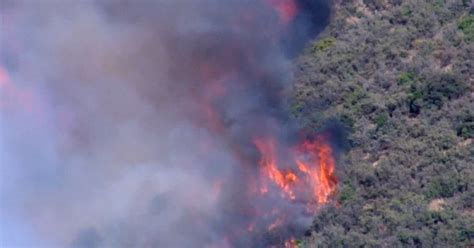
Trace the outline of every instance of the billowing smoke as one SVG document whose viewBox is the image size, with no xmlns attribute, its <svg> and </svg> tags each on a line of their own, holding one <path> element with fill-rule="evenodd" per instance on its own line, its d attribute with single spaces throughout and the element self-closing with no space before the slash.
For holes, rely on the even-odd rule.
<svg viewBox="0 0 474 248">
<path fill-rule="evenodd" d="M 1 211 L 1 244 L 7 246 L 154 247 L 263 247 L 282 244 L 294 235 L 300 235 L 308 226 L 314 206 L 325 202 L 335 183 L 330 148 L 321 137 L 312 141 L 302 140 L 286 110 L 285 96 L 291 85 L 291 57 L 303 48 L 304 42 L 327 24 L 328 4 L 322 1 L 262 0 L 209 0 L 189 1 L 1 1 L 0 113 Z M 293 189 L 300 178 L 314 176 L 319 181 L 312 186 Z M 308 168 L 304 161 L 317 160 L 319 168 Z M 294 153 L 300 158 L 292 161 Z"/>
</svg>

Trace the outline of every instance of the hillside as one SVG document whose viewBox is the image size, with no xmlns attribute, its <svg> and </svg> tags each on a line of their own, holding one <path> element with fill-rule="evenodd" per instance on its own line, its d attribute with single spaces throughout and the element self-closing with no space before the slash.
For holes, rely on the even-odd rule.
<svg viewBox="0 0 474 248">
<path fill-rule="evenodd" d="M 474 68 L 474 5 L 469 1 L 447 1 L 358 0 L 336 3 L 331 23 L 296 62 L 296 82 L 292 112 L 306 128 L 319 129 L 326 124 L 321 120 L 336 119 L 342 121 L 347 128 L 349 147 L 338 163 L 340 187 L 333 204 L 328 205 L 317 214 L 309 236 L 299 242 L 303 246 L 357 247 L 361 246 L 378 247 L 465 247 L 474 245 Z"/>
</svg>

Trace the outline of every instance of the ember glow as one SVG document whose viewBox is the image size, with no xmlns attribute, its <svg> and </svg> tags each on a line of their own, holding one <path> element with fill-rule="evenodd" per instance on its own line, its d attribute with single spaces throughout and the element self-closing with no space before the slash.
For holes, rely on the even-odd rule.
<svg viewBox="0 0 474 248">
<path fill-rule="evenodd" d="M 2 172 L 1 202 L 5 202 L 1 215 L 2 231 L 0 246 L 93 247 L 293 247 L 311 224 L 314 215 L 323 204 L 328 204 L 337 187 L 335 149 L 332 145 L 331 132 L 303 131 L 289 114 L 287 102 L 292 83 L 292 58 L 287 48 L 290 44 L 292 52 L 304 48 L 305 37 L 313 37 L 323 25 L 314 17 L 329 11 L 325 1 L 290 0 L 226 1 L 209 0 L 195 1 L 94 1 L 53 2 L 11 1 L 0 13 L 8 22 L 2 23 L 8 35 L 1 35 L 0 65 L 1 117 L 2 136 L 0 140 Z M 288 43 L 288 35 L 294 32 L 300 34 L 291 37 L 297 44 Z M 37 120 L 38 112 L 45 120 L 40 126 Z"/>
<path fill-rule="evenodd" d="M 281 20 L 283 23 L 287 24 L 293 20 L 298 13 L 298 6 L 296 2 L 296 0 L 267 0 L 270 5 L 277 10 Z"/>
</svg>

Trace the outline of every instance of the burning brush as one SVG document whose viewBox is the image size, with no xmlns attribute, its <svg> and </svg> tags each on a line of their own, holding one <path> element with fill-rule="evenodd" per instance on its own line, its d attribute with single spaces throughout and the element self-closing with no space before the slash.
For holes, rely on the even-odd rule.
<svg viewBox="0 0 474 248">
<path fill-rule="evenodd" d="M 2 233 L 2 244 L 14 245 L 100 247 L 255 247 L 296 246 L 295 238 L 307 230 L 317 209 L 330 200 L 337 187 L 336 162 L 330 131 L 310 137 L 302 136 L 285 107 L 286 96 L 291 86 L 291 58 L 326 24 L 329 11 L 325 1 L 297 0 L 222 1 L 214 0 L 192 1 L 96 1 L 73 3 L 13 1 L 0 11 L 3 17 L 0 77 L 2 125 L 4 136 L 0 139 L 3 158 L 2 169 L 8 176 L 1 190 L 1 201 L 8 203 L 2 210 L 2 224 L 15 226 Z"/>
</svg>

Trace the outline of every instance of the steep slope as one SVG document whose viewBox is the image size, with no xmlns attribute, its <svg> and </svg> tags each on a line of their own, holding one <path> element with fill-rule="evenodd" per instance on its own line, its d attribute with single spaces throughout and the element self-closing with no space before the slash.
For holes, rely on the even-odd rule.
<svg viewBox="0 0 474 248">
<path fill-rule="evenodd" d="M 469 246 L 474 244 L 474 68 L 472 60 L 474 56 L 474 6 L 470 1 L 414 0 L 357 0 L 336 2 L 333 19 L 327 29 L 306 51 L 297 62 L 297 80 L 292 107 L 293 114 L 307 127 L 318 129 L 324 125 L 324 120 L 339 119 L 348 127 L 350 147 L 341 160 L 339 169 L 341 185 L 333 204 L 321 210 L 315 219 L 310 236 L 299 242 L 304 246 L 379 246 L 388 247 L 399 246 L 426 247 Z"/>
</svg>

